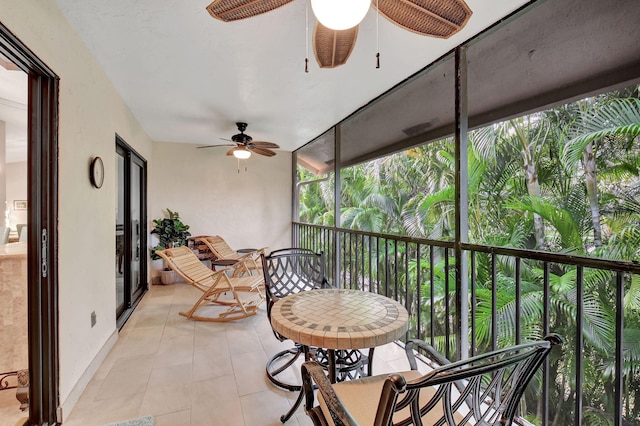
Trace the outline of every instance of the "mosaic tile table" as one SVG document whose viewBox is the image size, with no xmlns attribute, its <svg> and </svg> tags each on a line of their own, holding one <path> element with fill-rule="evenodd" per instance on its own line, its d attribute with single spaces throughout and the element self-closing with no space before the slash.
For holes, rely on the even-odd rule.
<svg viewBox="0 0 640 426">
<path fill-rule="evenodd" d="M 333 351 L 344 349 L 358 349 L 371 348 L 392 342 L 402 337 L 406 333 L 408 324 L 408 314 L 405 308 L 397 302 L 384 296 L 364 291 L 336 289 L 320 289 L 290 295 L 273 304 L 271 315 L 272 326 L 280 334 L 300 344 L 328 349 L 330 353 L 330 379 L 335 380 L 335 365 L 332 365 Z"/>
</svg>

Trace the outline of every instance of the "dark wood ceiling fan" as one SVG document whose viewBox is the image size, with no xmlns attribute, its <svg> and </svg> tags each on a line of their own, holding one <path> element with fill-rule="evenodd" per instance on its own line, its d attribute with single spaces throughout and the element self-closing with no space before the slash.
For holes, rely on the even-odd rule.
<svg viewBox="0 0 640 426">
<path fill-rule="evenodd" d="M 372 0 L 372 6 L 383 16 L 395 24 L 410 31 L 423 35 L 441 38 L 448 38 L 462 29 L 468 21 L 473 12 L 463 0 Z M 358 26 L 343 30 L 334 30 L 326 27 L 316 21 L 313 33 L 313 47 L 317 62 L 321 68 L 332 68 L 345 64 L 352 51 L 358 34 Z M 215 0 L 206 9 L 212 17 L 227 22 L 250 18 L 271 11 L 287 4 L 295 0 Z"/>
<path fill-rule="evenodd" d="M 259 141 L 254 141 L 252 137 L 244 133 L 247 127 L 247 123 L 243 122 L 237 122 L 236 125 L 240 133 L 236 134 L 231 137 L 230 143 L 211 145 L 196 147 L 199 148 L 208 148 L 224 146 L 234 146 L 226 152 L 228 156 L 234 155 L 239 158 L 243 157 L 235 153 L 238 151 L 243 151 L 257 154 L 269 157 L 275 156 L 277 154 L 271 149 L 276 149 L 281 148 L 276 144 L 271 142 Z"/>
</svg>

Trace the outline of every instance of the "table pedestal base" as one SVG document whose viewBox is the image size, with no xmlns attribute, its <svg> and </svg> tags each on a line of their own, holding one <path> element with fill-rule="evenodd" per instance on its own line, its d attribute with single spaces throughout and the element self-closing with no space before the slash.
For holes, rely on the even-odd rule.
<svg viewBox="0 0 640 426">
<path fill-rule="evenodd" d="M 296 344 L 295 347 L 282 351 L 273 356 L 267 363 L 266 368 L 266 373 L 269 380 L 275 385 L 283 389 L 290 391 L 300 391 L 303 387 L 299 384 L 293 384 L 282 381 L 277 376 L 295 364 L 299 357 L 304 354 L 305 361 L 310 360 L 309 348 L 306 346 Z M 280 365 L 278 364 L 287 357 L 290 358 Z"/>
<path fill-rule="evenodd" d="M 328 376 L 331 383 L 355 379 L 366 376 L 370 376 L 372 372 L 372 367 L 374 348 L 370 348 L 368 356 L 363 355 L 359 350 L 352 350 L 316 349 L 312 355 L 306 346 L 302 347 L 306 349 L 305 356 L 305 360 L 311 358 L 328 371 Z M 281 416 L 280 421 L 284 423 L 289 420 L 302 403 L 304 395 L 301 385 L 289 385 L 278 381 L 270 375 L 270 365 L 280 357 L 284 356 L 291 352 L 285 350 L 275 355 L 267 364 L 267 375 L 271 382 L 282 388 L 292 391 L 299 391 L 298 397 L 288 412 Z M 272 371 L 273 376 L 278 374 L 293 364 L 300 354 L 299 352 L 294 358 L 278 369 Z"/>
</svg>

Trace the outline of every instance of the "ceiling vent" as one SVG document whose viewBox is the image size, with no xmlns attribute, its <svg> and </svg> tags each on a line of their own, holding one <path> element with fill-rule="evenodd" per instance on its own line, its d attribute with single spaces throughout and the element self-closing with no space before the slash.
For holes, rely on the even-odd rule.
<svg viewBox="0 0 640 426">
<path fill-rule="evenodd" d="M 403 133 L 409 137 L 415 136 L 424 133 L 430 128 L 431 128 L 432 124 L 431 122 L 425 122 L 402 130 Z"/>
</svg>

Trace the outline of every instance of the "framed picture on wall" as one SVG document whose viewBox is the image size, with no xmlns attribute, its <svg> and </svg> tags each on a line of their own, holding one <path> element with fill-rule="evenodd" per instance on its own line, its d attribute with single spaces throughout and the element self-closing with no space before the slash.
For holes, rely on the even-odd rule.
<svg viewBox="0 0 640 426">
<path fill-rule="evenodd" d="M 14 210 L 27 210 L 28 208 L 28 201 L 26 200 L 14 200 L 13 202 L 13 206 Z"/>
</svg>

